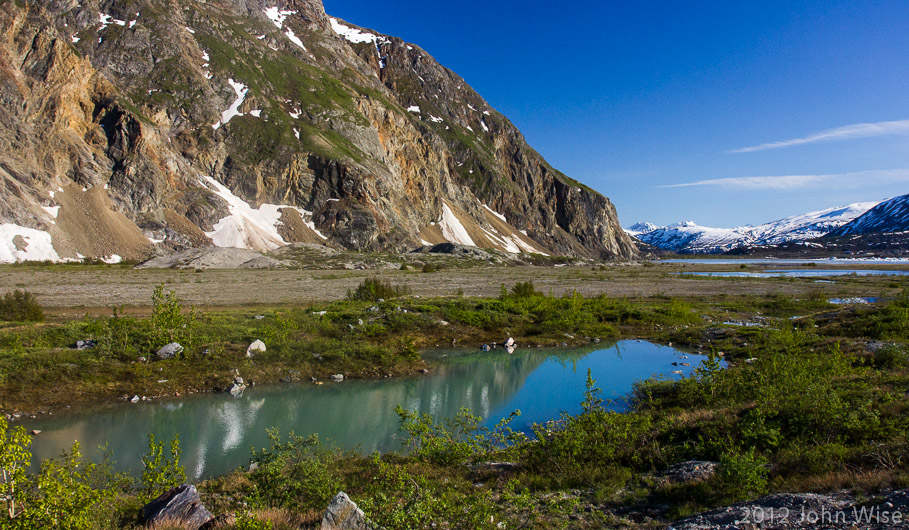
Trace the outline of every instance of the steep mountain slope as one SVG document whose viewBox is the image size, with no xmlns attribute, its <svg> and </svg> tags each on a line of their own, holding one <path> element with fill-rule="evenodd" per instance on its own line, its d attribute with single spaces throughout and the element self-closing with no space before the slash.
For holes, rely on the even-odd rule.
<svg viewBox="0 0 909 530">
<path fill-rule="evenodd" d="M 856 203 L 845 206 L 793 216 L 756 226 L 749 226 L 729 229 L 702 227 L 690 221 L 656 229 L 652 223 L 637 223 L 628 230 L 629 234 L 650 245 L 680 253 L 720 253 L 746 246 L 771 245 L 795 241 L 803 241 L 820 237 L 862 215 L 878 203 Z"/>
<path fill-rule="evenodd" d="M 838 236 L 858 234 L 884 233 L 909 231 L 909 195 L 904 195 L 885 200 L 847 224 L 831 232 L 830 236 Z"/>
<path fill-rule="evenodd" d="M 551 168 L 506 118 L 494 110 L 459 77 L 441 66 L 417 46 L 328 17 L 319 0 L 86 0 L 48 0 L 29 4 L 6 2 L 0 5 L 0 249 L 0 261 L 112 256 L 138 258 L 157 252 L 211 244 L 267 250 L 295 241 L 336 245 L 359 250 L 405 250 L 427 242 L 453 241 L 512 252 L 523 251 L 604 258 L 629 258 L 635 247 L 619 226 L 611 201 Z"/>
</svg>

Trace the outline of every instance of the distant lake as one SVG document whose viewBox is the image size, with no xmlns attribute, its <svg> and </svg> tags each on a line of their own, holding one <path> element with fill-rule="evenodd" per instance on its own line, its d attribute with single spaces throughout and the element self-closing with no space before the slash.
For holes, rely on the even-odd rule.
<svg viewBox="0 0 909 530">
<path fill-rule="evenodd" d="M 739 271 L 701 271 L 681 272 L 676 274 L 700 276 L 732 277 L 772 278 L 785 277 L 799 277 L 803 278 L 841 276 L 853 275 L 860 276 L 877 276 L 879 275 L 888 276 L 892 275 L 901 276 L 909 275 L 909 271 L 899 270 L 844 269 L 828 269 L 824 270 L 808 269 L 785 269 L 781 270 L 768 270 L 759 272 Z"/>
<path fill-rule="evenodd" d="M 750 264 L 759 265 L 763 264 L 770 265 L 796 265 L 805 264 L 817 265 L 819 264 L 854 265 L 867 264 L 872 265 L 895 264 L 904 264 L 909 263 L 909 259 L 905 258 L 881 259 L 795 259 L 769 258 L 718 258 L 716 259 L 705 257 L 703 258 L 653 260 L 657 263 L 681 263 L 696 264 L 729 265 Z"/>
<path fill-rule="evenodd" d="M 447 351 L 427 354 L 435 366 L 427 376 L 370 381 L 327 382 L 320 386 L 307 383 L 250 387 L 240 398 L 225 394 L 206 394 L 134 404 L 120 403 L 95 411 L 21 422 L 29 430 L 43 431 L 33 438 L 32 450 L 37 460 L 58 455 L 79 439 L 84 455 L 93 455 L 96 447 L 107 442 L 120 470 L 141 474 L 140 457 L 147 452 L 147 433 L 154 433 L 159 440 L 168 440 L 179 434 L 187 474 L 192 480 L 218 475 L 248 464 L 251 445 L 261 449 L 268 444 L 266 429 L 276 427 L 284 434 L 292 430 L 299 435 L 317 434 L 342 448 L 370 452 L 400 449 L 399 420 L 393 409 L 398 405 L 441 418 L 453 417 L 463 406 L 484 417 L 489 426 L 518 409 L 523 413 L 511 426 L 517 430 L 529 431 L 531 425 L 558 418 L 562 412 L 580 412 L 588 368 L 613 409 L 623 410 L 634 382 L 654 376 L 676 379 L 690 373 L 705 357 L 642 341 L 626 340 L 607 345 L 559 349 L 520 348 L 511 356 L 501 349 L 488 352 Z M 686 361 L 692 366 L 673 366 Z"/>
</svg>

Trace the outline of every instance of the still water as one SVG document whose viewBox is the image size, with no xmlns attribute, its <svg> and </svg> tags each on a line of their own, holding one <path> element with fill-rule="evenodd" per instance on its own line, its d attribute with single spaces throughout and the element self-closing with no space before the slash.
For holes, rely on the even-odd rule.
<svg viewBox="0 0 909 530">
<path fill-rule="evenodd" d="M 691 259 L 676 259 L 654 260 L 657 263 L 677 263 L 723 265 L 728 265 L 751 264 L 760 265 L 764 264 L 771 265 L 811 265 L 824 264 L 839 265 L 844 264 L 849 265 L 884 264 L 898 264 L 909 263 L 909 259 L 905 258 L 861 259 L 838 258 L 820 259 L 765 258 L 693 258 Z"/>
<path fill-rule="evenodd" d="M 863 276 L 896 275 L 902 276 L 909 275 L 909 271 L 903 270 L 883 270 L 861 269 L 838 269 L 820 270 L 798 269 L 783 269 L 779 270 L 769 270 L 761 272 L 734 271 L 686 272 L 682 272 L 677 274 L 700 276 L 768 278 L 791 277 L 806 278 L 819 277 L 846 276 L 850 275 Z"/>
<path fill-rule="evenodd" d="M 634 382 L 653 376 L 680 378 L 673 370 L 688 375 L 705 357 L 642 341 L 629 340 L 577 349 L 519 349 L 512 356 L 501 350 L 488 352 L 447 351 L 428 354 L 435 368 L 426 376 L 375 381 L 347 381 L 340 383 L 280 385 L 250 387 L 240 398 L 225 394 L 206 394 L 138 404 L 124 403 L 91 412 L 22 423 L 28 430 L 39 429 L 31 448 L 37 460 L 55 456 L 78 440 L 85 455 L 92 455 L 95 448 L 107 442 L 118 467 L 136 476 L 141 473 L 141 456 L 147 452 L 147 433 L 154 433 L 159 440 L 169 440 L 179 434 L 187 476 L 196 479 L 218 475 L 248 464 L 251 447 L 267 447 L 266 429 L 273 427 L 301 435 L 316 434 L 340 447 L 365 452 L 394 450 L 401 447 L 395 405 L 445 418 L 454 416 L 462 406 L 487 419 L 489 426 L 518 408 L 523 413 L 511 426 L 527 432 L 531 424 L 558 418 L 561 412 L 579 412 L 588 368 L 613 408 L 621 410 Z M 691 363 L 688 368 L 671 364 Z"/>
</svg>

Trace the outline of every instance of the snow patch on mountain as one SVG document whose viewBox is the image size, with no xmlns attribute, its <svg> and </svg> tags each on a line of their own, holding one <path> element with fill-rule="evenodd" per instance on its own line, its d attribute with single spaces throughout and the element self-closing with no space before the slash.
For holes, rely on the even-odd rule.
<svg viewBox="0 0 909 530">
<path fill-rule="evenodd" d="M 823 236 L 857 218 L 878 204 L 874 202 L 863 202 L 789 217 L 756 226 L 748 226 L 733 228 L 716 228 L 699 226 L 691 220 L 664 227 L 657 227 L 651 223 L 637 223 L 625 231 L 645 243 L 664 249 L 684 253 L 720 253 L 744 246 L 771 245 L 787 242 L 808 240 Z"/>
<path fill-rule="evenodd" d="M 305 223 L 323 239 L 328 239 L 317 230 L 311 220 L 312 212 L 291 206 L 268 204 L 264 204 L 254 209 L 250 204 L 234 194 L 225 186 L 211 177 L 203 176 L 203 184 L 226 202 L 230 213 L 215 224 L 212 231 L 206 233 L 216 246 L 250 249 L 265 252 L 278 248 L 287 244 L 277 230 L 280 225 L 281 209 L 292 208 L 298 211 L 304 219 L 311 219 Z"/>
<path fill-rule="evenodd" d="M 216 130 L 222 125 L 226 125 L 233 117 L 243 115 L 239 110 L 248 92 L 248 88 L 242 83 L 229 79 L 228 82 L 234 90 L 237 96 L 237 98 L 229 108 L 222 112 L 220 120 L 211 126 Z"/>
<path fill-rule="evenodd" d="M 831 235 L 843 235 L 890 232 L 900 232 L 909 230 L 909 195 L 903 195 L 884 200 L 851 222 L 834 231 Z"/>
<path fill-rule="evenodd" d="M 466 229 L 447 203 L 443 201 L 442 214 L 442 218 L 439 223 L 443 236 L 447 241 L 469 246 L 477 246 L 468 233 Z"/>
</svg>

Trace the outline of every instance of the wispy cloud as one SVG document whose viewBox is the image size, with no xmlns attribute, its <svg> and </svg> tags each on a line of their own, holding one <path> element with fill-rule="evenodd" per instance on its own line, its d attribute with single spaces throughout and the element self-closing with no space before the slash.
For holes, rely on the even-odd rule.
<svg viewBox="0 0 909 530">
<path fill-rule="evenodd" d="M 767 143 L 732 150 L 728 153 L 744 153 L 821 142 L 904 134 L 909 134 L 909 120 L 899 120 L 871 123 L 864 123 L 849 125 L 825 131 L 805 137 Z"/>
<path fill-rule="evenodd" d="M 901 169 L 877 170 L 830 174 L 820 174 L 769 176 L 735 177 L 702 180 L 685 183 L 658 186 L 662 188 L 671 188 L 709 186 L 740 190 L 788 190 L 812 188 L 821 184 L 840 187 L 853 187 L 861 185 L 889 183 L 894 182 L 909 182 L 909 168 L 899 168 Z"/>
</svg>

